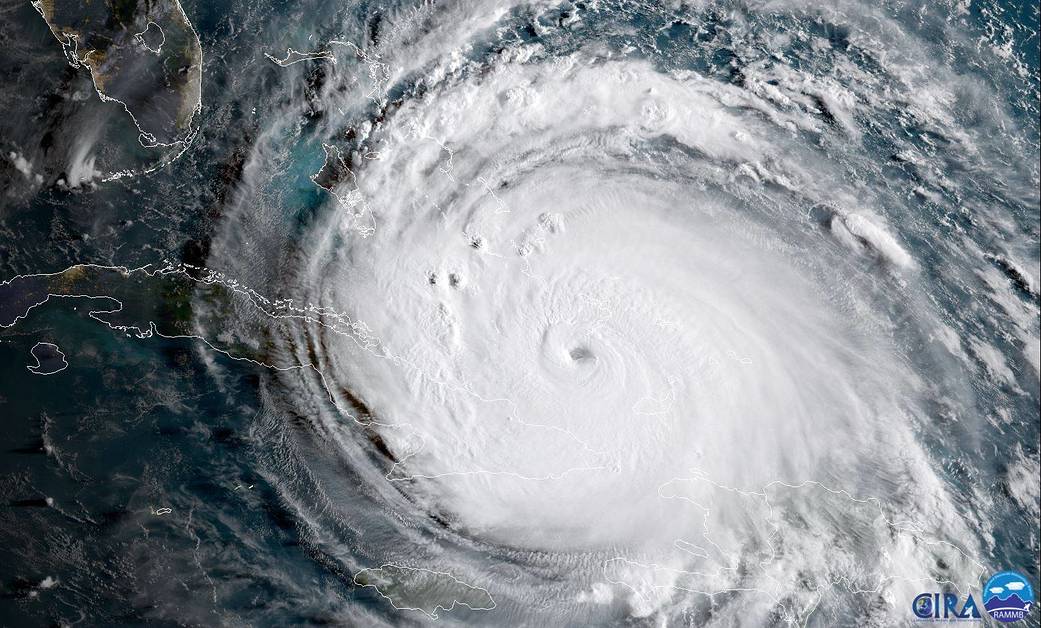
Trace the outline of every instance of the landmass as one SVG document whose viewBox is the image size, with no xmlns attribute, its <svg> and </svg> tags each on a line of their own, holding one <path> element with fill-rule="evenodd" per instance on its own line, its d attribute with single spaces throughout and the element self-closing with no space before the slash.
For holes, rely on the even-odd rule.
<svg viewBox="0 0 1041 628">
<path fill-rule="evenodd" d="M 36 375 L 52 375 L 60 372 L 66 369 L 69 365 L 64 354 L 56 344 L 47 342 L 39 342 L 31 348 L 31 354 L 36 363 L 35 365 L 27 365 L 27 369 L 32 373 Z"/>
<path fill-rule="evenodd" d="M 194 135 L 192 120 L 201 107 L 202 50 L 199 38 L 177 0 L 108 0 L 104 2 L 81 2 L 70 0 L 36 0 L 32 3 L 63 47 L 71 66 L 88 68 L 101 100 L 121 103 L 140 132 L 139 141 L 146 147 L 160 147 L 189 143 Z"/>
<path fill-rule="evenodd" d="M 497 606 L 487 589 L 468 584 L 447 573 L 389 564 L 378 568 L 363 569 L 354 576 L 354 583 L 362 587 L 372 587 L 398 610 L 416 610 L 424 613 L 433 619 L 437 619 L 441 611 L 448 612 L 459 606 L 464 606 L 473 611 L 492 610 Z"/>
</svg>

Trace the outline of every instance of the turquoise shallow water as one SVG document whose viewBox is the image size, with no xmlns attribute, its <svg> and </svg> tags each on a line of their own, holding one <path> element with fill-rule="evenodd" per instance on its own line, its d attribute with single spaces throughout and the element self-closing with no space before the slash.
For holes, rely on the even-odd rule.
<svg viewBox="0 0 1041 628">
<path fill-rule="evenodd" d="M 903 625 L 912 622 L 911 599 L 920 591 L 975 593 L 996 570 L 1015 569 L 1039 585 L 1039 72 L 1037 3 L 841 3 L 825 8 L 794 2 L 460 4 L 390 3 L 181 3 L 204 51 L 198 133 L 185 152 L 153 172 L 103 182 L 123 168 L 144 172 L 173 154 L 142 148 L 126 111 L 98 98 L 86 69 L 70 67 L 40 15 L 27 2 L 3 6 L 4 121 L 0 121 L 0 417 L 0 623 L 15 625 L 392 625 L 436 622 L 487 625 Z M 33 374 L 33 346 L 57 344 L 69 367 L 51 375 Z M 442 309 L 421 309 L 434 289 Z M 512 403 L 509 419 L 488 400 Z"/>
</svg>

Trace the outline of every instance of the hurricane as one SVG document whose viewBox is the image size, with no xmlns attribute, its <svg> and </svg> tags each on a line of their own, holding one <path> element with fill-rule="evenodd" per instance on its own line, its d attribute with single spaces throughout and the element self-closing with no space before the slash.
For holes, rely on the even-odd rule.
<svg viewBox="0 0 1041 628">
<path fill-rule="evenodd" d="M 1038 285 L 1039 166 L 1037 5 L 1002 2 L 597 2 L 309 3 L 269 20 L 259 8 L 242 17 L 245 42 L 208 43 L 207 26 L 196 23 L 203 55 L 248 55 L 250 63 L 204 61 L 197 138 L 156 170 L 111 159 L 118 179 L 207 176 L 209 159 L 234 172 L 190 244 L 173 253 L 103 260 L 52 279 L 21 271 L 18 316 L 56 296 L 92 299 L 89 315 L 139 348 L 161 340 L 188 346 L 203 388 L 219 390 L 245 418 L 235 433 L 236 496 L 262 485 L 269 515 L 256 521 L 190 482 L 170 489 L 170 501 L 193 505 L 186 531 L 209 540 L 225 525 L 263 561 L 206 541 L 169 550 L 206 579 L 187 594 L 192 603 L 219 609 L 219 623 L 271 625 L 316 621 L 360 625 L 900 625 L 912 621 L 911 599 L 924 590 L 976 595 L 989 574 L 1011 567 L 1037 577 L 1039 340 Z M 266 572 L 263 603 L 243 604 L 226 560 Z M 195 416 L 196 429 L 220 441 L 211 418 Z M 177 301 L 170 318 L 148 301 Z M 207 143 L 231 141 L 233 158 Z M 276 544 L 276 527 L 295 541 Z"/>
</svg>

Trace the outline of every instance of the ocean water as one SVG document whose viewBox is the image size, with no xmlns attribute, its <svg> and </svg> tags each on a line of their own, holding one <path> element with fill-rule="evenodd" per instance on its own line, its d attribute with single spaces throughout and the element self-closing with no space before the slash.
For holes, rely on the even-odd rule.
<svg viewBox="0 0 1041 628">
<path fill-rule="evenodd" d="M 0 623 L 7 625 L 696 625 L 891 626 L 917 623 L 911 602 L 922 591 L 979 597 L 990 574 L 1015 569 L 1038 587 L 1041 512 L 1039 258 L 1041 155 L 1038 4 L 1002 2 L 773 2 L 155 3 L 123 6 L 110 17 L 11 2 L 0 7 L 4 118 L 0 123 L 0 408 L 5 434 L 0 464 Z"/>
</svg>

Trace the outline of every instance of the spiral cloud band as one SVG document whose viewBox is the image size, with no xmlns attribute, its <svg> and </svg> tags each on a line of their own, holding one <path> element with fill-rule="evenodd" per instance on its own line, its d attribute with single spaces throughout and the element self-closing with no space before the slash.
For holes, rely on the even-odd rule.
<svg viewBox="0 0 1041 628">
<path fill-rule="evenodd" d="M 901 23 L 906 16 L 852 3 L 826 10 L 800 4 L 649 7 L 638 17 L 599 3 L 588 6 L 426 8 L 385 18 L 378 42 L 365 47 L 331 36 L 323 49 L 269 56 L 287 81 L 308 81 L 308 98 L 287 102 L 283 120 L 312 116 L 306 131 L 285 122 L 271 129 L 247 168 L 257 180 L 241 206 L 264 212 L 277 176 L 292 176 L 300 142 L 324 153 L 324 164 L 305 175 L 328 207 L 305 227 L 304 245 L 270 259 L 288 303 L 313 305 L 300 325 L 279 326 L 272 339 L 282 360 L 315 368 L 276 373 L 269 384 L 273 407 L 307 415 L 312 426 L 297 441 L 293 477 L 272 473 L 327 555 L 360 573 L 358 583 L 378 589 L 394 606 L 467 621 L 448 601 L 494 613 L 503 621 L 603 622 L 629 616 L 724 624 L 847 622 L 851 612 L 881 625 L 907 616 L 903 601 L 928 582 L 970 591 L 987 567 L 991 525 L 952 485 L 947 466 L 987 420 L 1031 420 L 1025 403 L 1038 395 L 1038 320 L 1029 244 L 1017 234 L 1036 226 L 1037 166 L 1007 158 L 1007 151 L 1038 151 L 974 72 L 936 63 L 939 45 Z M 261 231 L 245 214 L 231 216 L 210 265 L 261 281 L 264 272 L 222 253 Z M 394 578 L 415 582 L 420 569 L 448 575 L 454 591 L 425 597 Z M 958 26 L 928 24 L 945 32 L 951 56 L 969 45 Z M 371 501 L 344 498 L 345 485 L 368 486 Z M 1019 90 L 1015 72 L 1000 89 Z"/>
<path fill-rule="evenodd" d="M 477 86 L 465 83 L 432 98 L 432 106 L 404 106 L 379 139 L 384 158 L 367 163 L 358 191 L 380 213 L 374 236 L 352 240 L 342 253 L 320 247 L 316 302 L 339 302 L 380 337 L 380 351 L 355 357 L 349 339 L 333 338 L 327 344 L 330 354 L 353 356 L 334 375 L 351 384 L 380 421 L 409 427 L 385 436 L 398 460 L 392 478 L 406 478 L 466 526 L 506 542 L 568 547 L 649 539 L 647 521 L 668 521 L 666 537 L 698 523 L 657 494 L 661 484 L 696 469 L 728 485 L 757 487 L 779 477 L 817 477 L 822 463 L 841 450 L 844 475 L 881 454 L 874 447 L 909 442 L 907 412 L 886 380 L 904 371 L 884 335 L 857 331 L 860 315 L 835 302 L 834 289 L 854 285 L 855 278 L 816 268 L 804 259 L 846 255 L 832 243 L 801 243 L 763 229 L 764 210 L 727 195 L 735 177 L 712 162 L 743 163 L 778 150 L 701 92 L 661 77 L 639 64 L 587 64 L 571 59 L 555 64 L 547 77 L 524 67 L 496 69 Z M 326 228 L 328 240 L 339 240 L 340 229 Z"/>
<path fill-rule="evenodd" d="M 1028 615 L 1037 578 L 1041 513 L 1041 300 L 1037 280 L 1041 226 L 1041 89 L 1037 4 L 1004 0 L 669 0 L 532 0 L 79 3 L 28 3 L 4 11 L 8 118 L 1 119 L 0 402 L 9 444 L 0 456 L 0 624 L 47 624 L 623 626 L 889 626 L 998 613 Z"/>
</svg>

